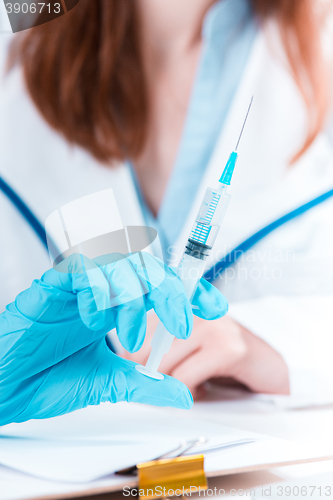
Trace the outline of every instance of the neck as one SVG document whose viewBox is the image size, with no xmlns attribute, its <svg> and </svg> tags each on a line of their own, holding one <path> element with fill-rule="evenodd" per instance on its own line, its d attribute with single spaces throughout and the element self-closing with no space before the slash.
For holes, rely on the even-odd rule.
<svg viewBox="0 0 333 500">
<path fill-rule="evenodd" d="M 201 41 L 201 28 L 204 17 L 209 8 L 217 0 L 137 0 L 138 9 L 141 26 L 143 49 L 145 50 L 154 51 L 156 56 L 164 58 L 170 53 L 180 49 L 189 50 L 194 45 Z"/>
</svg>

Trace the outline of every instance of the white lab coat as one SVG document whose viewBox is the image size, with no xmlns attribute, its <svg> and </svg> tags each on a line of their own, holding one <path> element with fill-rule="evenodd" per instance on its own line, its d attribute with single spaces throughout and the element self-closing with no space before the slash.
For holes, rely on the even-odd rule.
<svg viewBox="0 0 333 500">
<path fill-rule="evenodd" d="M 239 151 L 240 155 L 230 191 L 232 199 L 224 224 L 207 267 L 254 232 L 291 210 L 333 187 L 333 148 L 325 133 L 320 134 L 312 146 L 296 165 L 289 167 L 287 162 L 301 144 L 306 132 L 306 111 L 281 51 L 272 56 L 264 35 L 259 33 L 229 114 L 180 236 L 174 247 L 175 264 L 181 254 L 206 186 L 215 184 L 237 137 L 250 97 L 254 94 L 254 103 Z M 290 405 L 320 404 L 333 401 L 333 323 L 332 319 L 333 303 L 333 199 L 276 230 L 246 255 L 216 283 L 230 303 L 230 315 L 281 353 L 289 368 L 291 387 L 291 397 L 274 397 L 275 401 Z M 24 90 L 20 70 L 16 69 L 2 84 L 0 99 L 0 169 L 3 176 L 23 198 L 43 223 L 50 213 L 69 201 L 112 186 L 125 225 L 142 225 L 144 220 L 130 174 L 124 163 L 110 168 L 100 165 L 84 150 L 68 144 L 44 122 Z M 47 254 L 28 225 L 2 194 L 0 198 L 0 284 L 0 310 L 50 266 Z"/>
</svg>

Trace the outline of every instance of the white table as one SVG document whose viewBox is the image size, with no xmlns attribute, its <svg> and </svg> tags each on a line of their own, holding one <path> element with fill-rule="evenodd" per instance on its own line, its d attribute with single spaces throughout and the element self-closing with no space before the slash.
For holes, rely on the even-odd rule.
<svg viewBox="0 0 333 500">
<path fill-rule="evenodd" d="M 333 455 L 333 406 L 318 408 L 310 408 L 299 410 L 278 410 L 274 405 L 248 393 L 232 389 L 223 389 L 211 387 L 204 401 L 196 403 L 191 411 L 169 409 L 170 414 L 176 415 L 180 414 L 188 419 L 203 419 L 207 422 L 218 423 L 271 436 L 301 443 L 318 444 L 325 446 L 328 453 Z M 302 482 L 306 477 L 326 472 L 331 473 L 333 479 L 333 460 L 329 461 L 283 467 L 266 471 L 238 474 L 226 476 L 209 480 L 209 489 L 226 491 L 219 497 L 228 498 L 232 492 L 231 498 L 251 498 L 250 493 L 254 488 L 264 485 L 274 485 L 282 480 L 286 481 L 297 479 Z M 124 500 L 122 493 L 109 493 L 101 495 L 104 490 L 99 490 L 99 497 L 93 490 L 89 493 L 91 500 L 97 499 Z M 86 497 L 87 493 L 72 492 L 71 494 L 65 494 L 53 495 L 52 498 Z M 8 471 L 8 482 L 12 472 Z M 324 477 L 323 481 L 327 484 L 327 478 Z M 15 473 L 11 478 L 15 482 Z M 244 494 L 248 489 L 248 496 Z M 241 491 L 240 496 L 235 493 Z"/>
</svg>

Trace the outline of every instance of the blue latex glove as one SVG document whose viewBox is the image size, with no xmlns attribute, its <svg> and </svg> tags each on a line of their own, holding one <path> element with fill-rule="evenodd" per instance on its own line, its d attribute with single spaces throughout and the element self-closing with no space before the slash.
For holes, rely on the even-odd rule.
<svg viewBox="0 0 333 500">
<path fill-rule="evenodd" d="M 154 257 L 142 253 L 104 265 L 99 264 L 79 255 L 69 257 L 65 262 L 66 272 L 51 269 L 44 274 L 40 280 L 35 280 L 30 288 L 19 294 L 0 316 L 0 426 L 12 422 L 21 422 L 34 418 L 48 418 L 107 401 L 113 402 L 130 401 L 162 406 L 172 406 L 180 408 L 191 408 L 193 401 L 187 386 L 167 375 L 161 382 L 144 376 L 135 370 L 135 363 L 120 358 L 107 347 L 105 336 L 111 329 L 116 328 L 118 336 L 123 346 L 132 352 L 140 348 L 144 340 L 146 325 L 146 312 L 153 308 L 165 327 L 177 337 L 185 339 L 190 335 L 193 322 L 192 311 L 181 282 L 173 270 Z M 227 313 L 227 304 L 223 296 L 205 280 L 201 280 L 193 302 L 198 308 L 194 314 L 207 319 L 216 319 Z"/>
</svg>

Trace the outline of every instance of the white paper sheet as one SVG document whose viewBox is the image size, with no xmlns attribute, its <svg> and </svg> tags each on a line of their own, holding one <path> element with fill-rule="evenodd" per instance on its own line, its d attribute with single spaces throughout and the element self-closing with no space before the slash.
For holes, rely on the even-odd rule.
<svg viewBox="0 0 333 500">
<path fill-rule="evenodd" d="M 33 421 L 22 424 L 13 424 L 0 428 L 0 500 L 21 500 L 51 495 L 64 495 L 79 494 L 89 490 L 98 493 L 136 484 L 136 478 L 113 475 L 112 469 L 131 465 L 135 462 L 155 457 L 166 444 L 168 450 L 182 440 L 204 436 L 210 440 L 195 451 L 205 450 L 205 470 L 208 476 L 215 475 L 219 470 L 224 474 L 241 467 L 251 467 L 255 470 L 268 464 L 313 458 L 321 455 L 317 451 L 297 444 L 261 436 L 257 434 L 242 431 L 211 422 L 207 414 L 205 420 L 198 420 L 193 412 L 167 410 L 122 403 L 117 405 L 104 404 L 98 407 L 92 407 L 67 415 L 47 420 Z M 251 443 L 207 451 L 208 444 L 212 449 L 228 442 L 253 441 Z"/>
<path fill-rule="evenodd" d="M 139 462 L 150 460 L 177 447 L 180 441 L 198 438 L 203 436 L 209 440 L 194 450 L 197 452 L 205 452 L 209 455 L 216 455 L 221 446 L 233 444 L 247 446 L 247 442 L 260 439 L 260 436 L 215 424 L 208 424 L 204 421 L 189 419 L 166 413 L 157 409 L 125 404 L 113 405 L 104 404 L 99 407 L 92 407 L 76 413 L 43 421 L 32 421 L 22 424 L 11 424 L 0 429 L 0 464 L 33 476 L 54 481 L 82 483 L 92 481 Z"/>
<path fill-rule="evenodd" d="M 115 476 L 94 482 L 92 487 L 91 483 L 61 483 L 61 482 L 45 480 L 24 474 L 6 467 L 0 466 L 0 500 L 21 500 L 41 497 L 54 496 L 64 496 L 68 497 L 75 493 L 75 496 L 84 495 L 87 490 L 93 487 L 96 492 L 104 492 L 96 489 L 107 489 L 109 492 L 111 487 L 122 489 L 123 477 Z M 132 484 L 134 479 L 128 479 L 128 485 Z"/>
</svg>

